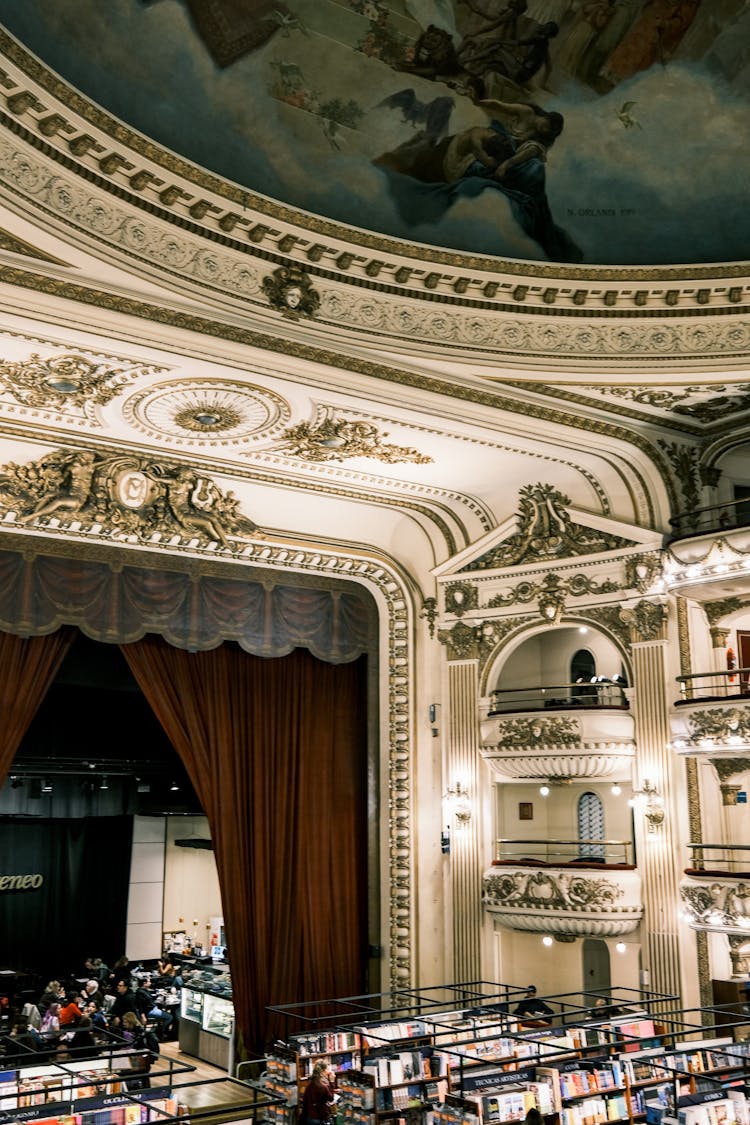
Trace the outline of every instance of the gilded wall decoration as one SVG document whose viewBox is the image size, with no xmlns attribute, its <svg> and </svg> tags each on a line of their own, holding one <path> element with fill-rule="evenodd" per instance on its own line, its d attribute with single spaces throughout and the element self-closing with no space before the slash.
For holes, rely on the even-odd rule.
<svg viewBox="0 0 750 1125">
<path fill-rule="evenodd" d="M 667 619 L 667 609 L 663 604 L 645 600 L 641 600 L 634 606 L 621 609 L 620 613 L 622 618 L 630 627 L 635 643 L 655 640 L 660 638 Z"/>
<path fill-rule="evenodd" d="M 352 458 L 371 458 L 390 464 L 410 462 L 420 464 L 431 463 L 433 459 L 414 448 L 398 446 L 384 442 L 387 433 L 380 434 L 374 424 L 362 420 L 354 421 L 335 417 L 330 411 L 320 422 L 314 423 L 303 422 L 284 430 L 285 444 L 279 447 L 280 451 L 312 462 L 341 461 Z"/>
<path fill-rule="evenodd" d="M 719 624 L 723 618 L 732 613 L 736 612 L 750 604 L 750 599 L 744 599 L 732 596 L 712 601 L 703 603 L 703 608 L 710 626 L 715 626 Z"/>
<path fill-rule="evenodd" d="M 737 757 L 735 758 L 712 758 L 711 763 L 715 770 L 719 779 L 722 783 L 733 777 L 739 776 L 750 769 L 750 758 L 744 757 Z"/>
<path fill-rule="evenodd" d="M 501 750 L 524 750 L 530 747 L 572 747 L 580 745 L 582 737 L 580 724 L 577 720 L 565 717 L 535 717 L 531 718 L 516 718 L 498 721 L 496 747 Z"/>
<path fill-rule="evenodd" d="M 711 878 L 710 883 L 704 880 L 699 883 L 692 877 L 688 877 L 680 884 L 680 893 L 685 911 L 688 916 L 689 924 L 695 928 L 722 928 L 743 931 L 746 935 L 745 941 L 750 942 L 750 883 L 724 877 Z"/>
<path fill-rule="evenodd" d="M 629 387 L 610 387 L 601 389 L 602 394 L 661 409 L 707 424 L 729 416 L 735 417 L 739 412 L 750 409 L 750 385 L 745 383 L 732 386 L 724 384 L 691 385 L 679 388 Z"/>
<path fill-rule="evenodd" d="M 654 551 L 627 558 L 625 563 L 626 577 L 626 587 L 630 589 L 637 589 L 640 593 L 644 593 L 651 588 L 661 575 L 662 565 L 662 552 Z"/>
<path fill-rule="evenodd" d="M 110 535 L 133 536 L 140 541 L 158 541 L 161 537 L 182 536 L 220 544 L 223 548 L 234 550 L 228 536 L 247 537 L 256 531 L 256 525 L 239 511 L 239 503 L 231 492 L 224 493 L 209 477 L 185 466 L 136 455 L 106 455 L 88 451 L 61 450 L 21 466 L 9 462 L 0 471 L 0 504 L 22 523 L 48 527 L 51 520 L 103 527 Z"/>
<path fill-rule="evenodd" d="M 279 267 L 263 279 L 261 287 L 272 307 L 290 319 L 310 318 L 316 314 L 320 306 L 320 293 L 313 287 L 309 273 L 299 267 Z"/>
<path fill-rule="evenodd" d="M 577 612 L 577 616 L 584 620 L 590 621 L 612 634 L 617 640 L 623 651 L 630 653 L 632 641 L 630 628 L 622 615 L 622 607 L 618 605 L 602 605 L 598 606 L 588 606 L 584 609 Z"/>
<path fill-rule="evenodd" d="M 611 908 L 625 895 L 623 889 L 611 880 L 584 876 L 578 873 L 534 871 L 514 871 L 505 873 L 485 875 L 483 882 L 483 899 L 486 905 L 504 907 L 588 912 Z"/>
<path fill-rule="evenodd" d="M 685 512 L 692 513 L 698 508 L 700 501 L 700 475 L 699 470 L 700 450 L 696 447 L 674 442 L 670 442 L 660 439 L 657 443 L 666 454 L 681 490 Z"/>
<path fill-rule="evenodd" d="M 633 544 L 629 541 L 614 535 L 603 533 L 573 522 L 565 509 L 572 501 L 549 484 L 538 483 L 523 487 L 519 492 L 518 529 L 516 533 L 463 568 L 463 572 L 515 566 L 523 562 L 547 560 L 613 550 Z"/>
<path fill-rule="evenodd" d="M 438 640 L 446 646 L 448 661 L 456 661 L 474 659 L 478 659 L 480 655 L 481 644 L 478 630 L 460 621 L 454 624 L 450 630 L 438 630 Z"/>
<path fill-rule="evenodd" d="M 104 405 L 120 394 L 127 383 L 138 377 L 155 374 L 165 369 L 150 365 L 117 365 L 110 361 L 94 361 L 80 354 L 70 353 L 45 357 L 33 352 L 28 359 L 20 361 L 0 361 L 0 387 L 27 407 L 65 411 L 72 409 L 83 410 L 92 417 L 90 407 Z"/>
<path fill-rule="evenodd" d="M 581 572 L 566 580 L 555 573 L 548 573 L 540 583 L 525 581 L 518 584 L 506 595 L 498 594 L 493 596 L 488 602 L 488 608 L 497 608 L 519 604 L 524 604 L 538 598 L 538 607 L 540 615 L 548 621 L 558 620 L 564 610 L 566 595 L 573 597 L 581 597 L 587 594 L 615 593 L 620 587 L 614 581 L 607 579 L 599 583 Z"/>
<path fill-rule="evenodd" d="M 745 707 L 735 707 L 731 708 L 712 708 L 691 713 L 687 719 L 687 724 L 691 739 L 695 741 L 706 739 L 725 741 L 741 738 L 744 743 L 750 740 L 750 713 Z"/>
<path fill-rule="evenodd" d="M 469 582 L 454 582 L 444 587 L 445 612 L 454 614 L 460 618 L 467 612 L 478 607 L 478 591 L 476 586 Z"/>
</svg>

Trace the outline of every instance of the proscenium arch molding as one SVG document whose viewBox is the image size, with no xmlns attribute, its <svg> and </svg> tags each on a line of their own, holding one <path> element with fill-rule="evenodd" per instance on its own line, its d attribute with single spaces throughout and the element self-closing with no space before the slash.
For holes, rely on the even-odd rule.
<svg viewBox="0 0 750 1125">
<path fill-rule="evenodd" d="M 129 547 L 45 538 L 9 532 L 0 536 L 0 572 L 16 580 L 2 583 L 0 602 L 0 630 L 24 636 L 50 634 L 65 624 L 76 626 L 89 637 L 109 643 L 126 643 L 149 633 L 158 634 L 177 647 L 190 648 L 155 608 L 151 619 L 144 612 L 136 629 L 127 636 L 116 628 L 117 615 L 114 603 L 121 589 L 120 581 L 109 581 L 109 600 L 98 599 L 105 609 L 102 621 L 88 618 L 85 605 L 76 604 L 75 584 L 87 569 L 101 568 L 113 579 L 124 571 L 159 573 L 184 581 L 186 597 L 195 600 L 198 583 L 218 586 L 228 580 L 257 587 L 260 597 L 268 598 L 281 587 L 331 594 L 331 600 L 348 595 L 353 603 L 358 597 L 367 620 L 349 649 L 348 660 L 366 652 L 370 657 L 368 673 L 368 701 L 378 710 L 380 734 L 368 746 L 368 758 L 378 772 L 381 768 L 380 748 L 387 737 L 388 848 L 389 954 L 388 972 L 391 990 L 415 985 L 416 974 L 414 932 L 416 908 L 413 846 L 413 804 L 414 623 L 413 592 L 397 569 L 387 562 L 358 554 L 264 542 L 252 544 L 242 560 L 222 560 L 185 553 L 153 552 Z M 266 647 L 243 643 L 236 629 L 224 629 L 201 646 L 210 649 L 225 640 L 236 641 L 246 650 L 265 657 L 273 654 Z M 379 816 L 371 816 L 374 835 L 368 842 L 370 872 L 380 872 Z M 43 570 L 52 567 L 62 596 L 55 602 Z M 44 588 L 45 615 L 34 612 L 34 589 Z M 378 919 L 386 888 L 381 887 L 376 905 Z M 296 637 L 293 647 L 314 647 Z M 378 788 L 386 790 L 384 777 Z"/>
</svg>

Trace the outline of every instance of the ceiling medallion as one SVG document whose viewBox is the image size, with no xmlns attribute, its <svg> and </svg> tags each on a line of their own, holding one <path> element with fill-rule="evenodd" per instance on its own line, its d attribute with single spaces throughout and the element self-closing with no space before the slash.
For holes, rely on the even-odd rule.
<svg viewBox="0 0 750 1125">
<path fill-rule="evenodd" d="M 184 381 L 161 384 L 130 396 L 123 405 L 123 414 L 130 424 L 153 439 L 168 438 L 173 445 L 235 444 L 239 441 L 267 441 L 281 434 L 290 416 L 290 407 L 284 399 L 270 391 L 253 385 L 205 379 L 188 383 Z"/>
<path fill-rule="evenodd" d="M 284 430 L 284 436 L 289 447 L 283 451 L 308 461 L 320 462 L 329 461 L 342 461 L 349 458 L 366 457 L 389 463 L 409 462 L 418 464 L 431 463 L 433 459 L 413 448 L 384 443 L 383 439 L 388 433 L 379 434 L 376 426 L 370 422 L 336 419 L 329 410 L 320 422 L 313 423 L 303 422 Z"/>
<path fill-rule="evenodd" d="M 37 408 L 62 409 L 69 407 L 82 408 L 106 404 L 122 391 L 124 380 L 163 370 L 152 365 L 114 367 L 110 362 L 95 362 L 79 354 L 71 353 L 43 358 L 34 352 L 26 361 L 0 361 L 0 387 L 24 405 Z"/>
<path fill-rule="evenodd" d="M 187 408 L 177 412 L 174 416 L 174 421 L 178 428 L 204 433 L 210 432 L 214 433 L 235 429 L 242 421 L 242 417 L 239 412 L 229 409 L 216 408 L 207 404 L 193 408 Z"/>
<path fill-rule="evenodd" d="M 218 544 L 227 549 L 235 550 L 228 537 L 245 539 L 257 530 L 256 525 L 239 511 L 239 503 L 232 492 L 224 492 L 207 476 L 186 466 L 137 455 L 111 455 L 62 449 L 25 465 L 7 464 L 0 471 L 0 507 L 14 513 L 19 523 L 46 526 L 75 523 L 91 526 L 98 525 L 111 535 L 143 542 L 158 542 L 175 536 Z"/>
</svg>

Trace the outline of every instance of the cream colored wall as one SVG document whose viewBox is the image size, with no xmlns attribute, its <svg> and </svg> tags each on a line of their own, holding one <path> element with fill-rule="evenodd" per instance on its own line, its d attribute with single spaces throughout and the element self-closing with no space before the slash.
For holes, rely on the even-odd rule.
<svg viewBox="0 0 750 1125">
<path fill-rule="evenodd" d="M 210 839 L 206 817 L 170 817 L 167 821 L 163 920 L 164 931 L 185 929 L 188 935 L 205 945 L 208 933 L 209 917 L 222 916 L 223 912 L 215 861 L 213 851 L 175 846 L 174 840 L 194 837 Z"/>
<path fill-rule="evenodd" d="M 621 672 L 622 658 L 617 646 L 606 636 L 590 628 L 567 627 L 557 628 L 549 627 L 524 641 L 510 653 L 505 662 L 490 678 L 492 688 L 526 687 L 544 685 L 561 685 L 570 683 L 570 665 L 573 654 L 580 649 L 587 649 L 594 657 L 597 674 L 611 677 Z"/>
</svg>

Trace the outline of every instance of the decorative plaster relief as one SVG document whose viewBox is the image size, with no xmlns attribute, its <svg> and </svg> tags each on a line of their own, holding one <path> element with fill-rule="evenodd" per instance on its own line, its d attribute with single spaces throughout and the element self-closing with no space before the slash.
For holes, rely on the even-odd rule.
<svg viewBox="0 0 750 1125">
<path fill-rule="evenodd" d="M 611 936 L 631 932 L 636 928 L 643 914 L 640 892 L 640 881 L 635 871 L 609 872 L 607 878 L 552 868 L 541 870 L 493 868 L 483 874 L 483 901 L 485 908 L 503 925 L 512 929 L 536 932 L 569 933 L 576 935 L 599 934 Z"/>
</svg>

